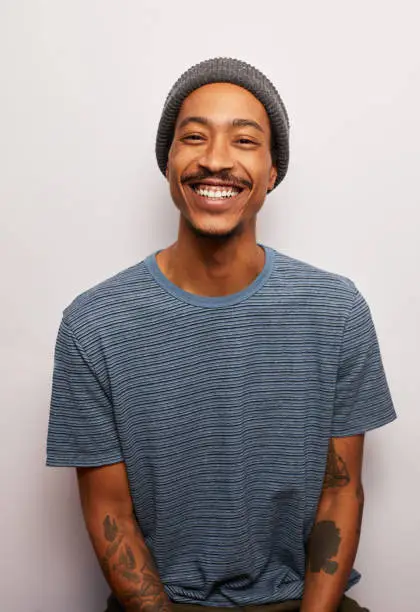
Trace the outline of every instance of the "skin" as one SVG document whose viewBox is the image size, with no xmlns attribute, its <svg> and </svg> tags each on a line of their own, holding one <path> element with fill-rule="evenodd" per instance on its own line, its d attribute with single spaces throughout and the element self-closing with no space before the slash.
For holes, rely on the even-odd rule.
<svg viewBox="0 0 420 612">
<path fill-rule="evenodd" d="M 168 279 L 186 291 L 199 295 L 220 296 L 240 291 L 250 284 L 263 268 L 265 255 L 263 249 L 256 244 L 256 219 L 268 192 L 274 187 L 277 171 L 271 155 L 271 132 L 269 118 L 264 107 L 255 96 L 243 88 L 229 83 L 213 83 L 195 90 L 184 100 L 177 119 L 166 172 L 172 199 L 180 214 L 177 242 L 157 254 L 157 264 Z M 189 185 L 192 181 L 209 177 L 233 180 L 244 190 L 225 210 L 205 210 L 197 205 L 197 196 L 192 191 Z M 261 129 L 251 125 L 233 125 L 234 119 L 243 119 L 255 122 Z M 187 121 L 189 117 L 203 118 L 206 122 Z"/>
</svg>

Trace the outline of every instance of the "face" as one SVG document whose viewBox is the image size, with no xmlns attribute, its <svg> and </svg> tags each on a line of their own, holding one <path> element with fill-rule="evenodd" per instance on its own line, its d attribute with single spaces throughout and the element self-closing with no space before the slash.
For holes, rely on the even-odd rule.
<svg viewBox="0 0 420 612">
<path fill-rule="evenodd" d="M 181 213 L 182 219 L 192 231 L 199 235 L 225 237 L 245 232 L 254 228 L 256 215 L 262 206 L 268 190 L 273 188 L 277 174 L 270 152 L 270 122 L 264 106 L 248 90 L 229 83 L 213 83 L 201 87 L 193 92 L 184 100 L 177 119 L 173 140 L 168 157 L 167 176 L 173 201 Z"/>
</svg>

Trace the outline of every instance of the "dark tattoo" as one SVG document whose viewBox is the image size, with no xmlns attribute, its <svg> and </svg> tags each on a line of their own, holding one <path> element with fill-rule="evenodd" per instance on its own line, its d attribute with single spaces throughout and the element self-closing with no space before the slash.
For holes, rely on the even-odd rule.
<svg viewBox="0 0 420 612">
<path fill-rule="evenodd" d="M 118 538 L 107 547 L 105 554 L 101 561 L 101 565 L 106 576 L 109 580 L 110 572 L 111 568 L 110 561 L 117 551 L 124 537 L 122 533 Z"/>
<path fill-rule="evenodd" d="M 128 582 L 125 592 L 119 594 L 120 600 L 127 612 L 170 612 L 170 602 L 165 593 L 151 554 L 146 546 L 135 516 L 132 517 L 133 525 L 136 539 L 143 553 L 143 566 L 138 570 L 139 564 L 130 545 L 123 541 L 125 537 L 124 530 L 118 526 L 116 519 L 107 515 L 103 522 L 104 536 L 109 543 L 100 562 L 106 578 L 110 583 L 112 572 L 118 574 Z M 132 585 L 131 589 L 128 585 Z"/>
<path fill-rule="evenodd" d="M 124 549 L 120 551 L 118 562 L 118 564 L 114 564 L 113 569 L 119 569 L 124 577 L 131 582 L 135 583 L 139 583 L 140 579 L 139 575 L 134 572 L 137 566 L 132 550 L 129 545 L 125 545 Z"/>
<path fill-rule="evenodd" d="M 103 522 L 105 538 L 110 542 L 114 541 L 118 532 L 118 530 L 115 519 L 114 518 L 112 522 L 108 514 Z"/>
<path fill-rule="evenodd" d="M 330 438 L 326 467 L 323 489 L 336 488 L 344 487 L 350 483 L 350 476 L 345 462 L 335 451 L 334 441 Z"/>
<path fill-rule="evenodd" d="M 334 574 L 338 569 L 338 563 L 330 559 L 336 556 L 341 542 L 340 531 L 333 521 L 321 521 L 314 525 L 311 535 L 309 545 L 309 567 L 312 572 L 319 572 L 322 570 L 328 574 Z"/>
</svg>

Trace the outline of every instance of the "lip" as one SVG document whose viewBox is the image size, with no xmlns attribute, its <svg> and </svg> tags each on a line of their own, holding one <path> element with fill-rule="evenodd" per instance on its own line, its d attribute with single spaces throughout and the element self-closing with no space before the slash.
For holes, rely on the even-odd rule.
<svg viewBox="0 0 420 612">
<path fill-rule="evenodd" d="M 237 189 L 241 191 L 245 188 L 233 182 L 226 182 L 214 179 L 202 179 L 204 180 L 195 181 L 188 184 L 191 188 L 195 185 L 204 184 L 202 185 L 207 185 L 215 187 L 229 187 Z"/>
<path fill-rule="evenodd" d="M 189 194 L 191 193 L 195 203 L 198 208 L 208 211 L 219 212 L 224 212 L 236 206 L 246 191 L 243 187 L 237 196 L 221 199 L 216 201 L 212 198 L 205 197 L 200 195 L 194 190 L 193 185 L 198 183 L 192 183 L 187 185 Z M 197 184 L 206 184 L 215 186 L 218 185 L 222 186 L 222 183 L 217 183 L 213 182 L 211 183 L 202 181 L 204 182 Z M 223 186 L 236 187 L 235 185 L 223 183 Z"/>
</svg>

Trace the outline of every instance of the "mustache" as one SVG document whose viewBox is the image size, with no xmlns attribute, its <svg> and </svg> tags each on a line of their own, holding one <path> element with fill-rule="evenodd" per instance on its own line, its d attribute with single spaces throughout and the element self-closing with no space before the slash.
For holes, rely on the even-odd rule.
<svg viewBox="0 0 420 612">
<path fill-rule="evenodd" d="M 182 184 L 198 182 L 210 178 L 222 181 L 223 182 L 228 182 L 235 186 L 239 188 L 245 188 L 252 189 L 252 183 L 245 179 L 241 179 L 234 176 L 227 172 L 214 173 L 204 172 L 187 174 L 181 177 L 181 182 Z"/>
</svg>

